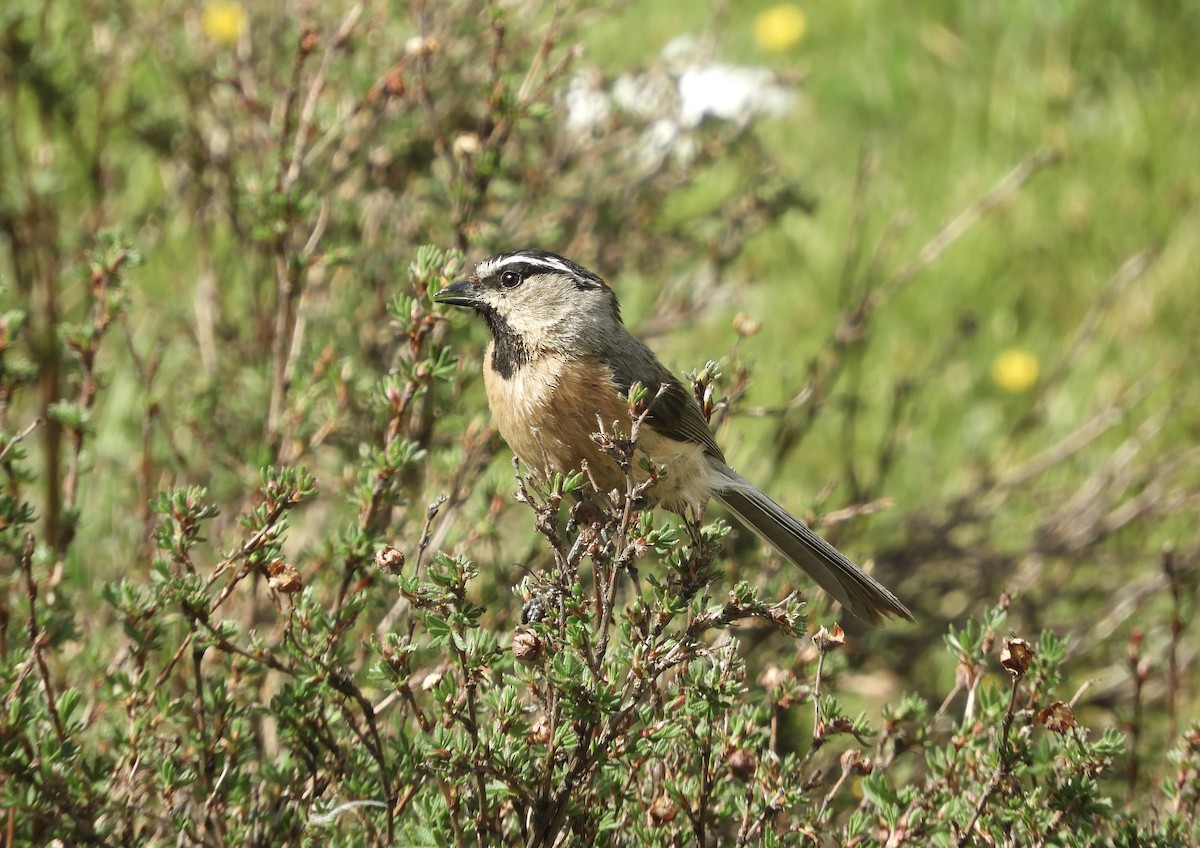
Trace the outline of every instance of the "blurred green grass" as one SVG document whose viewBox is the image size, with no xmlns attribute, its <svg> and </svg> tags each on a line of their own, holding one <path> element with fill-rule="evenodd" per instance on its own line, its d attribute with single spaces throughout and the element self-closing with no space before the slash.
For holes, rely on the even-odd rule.
<svg viewBox="0 0 1200 848">
<path fill-rule="evenodd" d="M 753 42 L 752 19 L 767 4 L 732 4 L 713 30 L 723 60 L 803 72 L 805 82 L 794 110 L 764 132 L 820 201 L 814 216 L 796 215 L 755 239 L 738 267 L 747 283 L 736 306 L 705 320 L 700 333 L 662 340 L 675 365 L 690 367 L 733 344 L 729 315 L 739 308 L 764 321 L 762 334 L 744 345 L 747 357 L 762 366 L 753 383 L 751 401 L 768 405 L 789 397 L 804 381 L 800 366 L 831 331 L 853 213 L 856 177 L 863 155 L 878 162 L 865 190 L 866 222 L 862 236 L 867 256 L 897 220 L 905 221 L 889 249 L 892 265 L 911 257 L 945 220 L 967 206 L 1019 160 L 1046 145 L 1063 157 L 972 230 L 886 307 L 871 341 L 871 356 L 896 368 L 868 370 L 867 378 L 885 381 L 933 367 L 944 373 L 923 395 L 921 425 L 892 481 L 895 499 L 907 502 L 959 486 L 976 447 L 1004 437 L 1023 411 L 1022 398 L 1003 397 L 988 377 L 992 357 L 1008 347 L 1028 348 L 1040 359 L 1043 375 L 1060 355 L 1107 280 L 1132 253 L 1160 245 L 1164 252 L 1159 264 L 1105 315 L 1099 339 L 1070 370 L 1068 396 L 1051 414 L 1060 434 L 1076 425 L 1097 400 L 1145 376 L 1156 381 L 1158 399 L 1196 397 L 1188 373 L 1198 351 L 1200 324 L 1194 302 L 1200 178 L 1194 142 L 1200 127 L 1200 91 L 1192 52 L 1199 25 L 1196 10 L 1184 5 L 1150 7 L 1119 3 L 922 4 L 903 8 L 883 2 L 799 4 L 809 19 L 805 40 L 785 54 L 768 54 Z M 655 53 L 674 35 L 702 32 L 709 23 L 705 9 L 686 3 L 634 4 L 623 15 L 598 22 L 589 45 L 593 61 L 621 65 Z M 826 463 L 839 428 L 838 416 L 825 416 L 809 450 L 785 472 L 818 484 L 839 471 Z M 732 435 L 742 465 L 755 472 L 754 446 L 770 425 L 739 420 Z M 978 333 L 947 362 L 936 343 L 968 315 L 978 320 Z M 864 394 L 885 401 L 888 386 L 864 385 Z M 696 204 L 715 202 L 697 191 Z M 1176 435 L 1194 434 L 1194 421 Z"/>
</svg>

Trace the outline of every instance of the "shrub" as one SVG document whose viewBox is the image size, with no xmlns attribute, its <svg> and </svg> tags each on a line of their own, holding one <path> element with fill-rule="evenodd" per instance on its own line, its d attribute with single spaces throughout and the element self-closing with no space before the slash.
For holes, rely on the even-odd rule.
<svg viewBox="0 0 1200 848">
<path fill-rule="evenodd" d="M 15 0 L 2 15 L 4 312 L 0 317 L 0 707 L 0 818 L 4 844 L 668 844 L 1193 844 L 1200 768 L 1200 730 L 1179 732 L 1190 659 L 1181 648 L 1195 585 L 1186 510 L 1196 497 L 1185 449 L 1151 445 L 1163 422 L 1134 389 L 1062 426 L 1046 409 L 1077 398 L 1067 376 L 1108 304 L 1154 264 L 1155 251 L 1139 252 L 1117 273 L 1008 436 L 977 446 L 979 473 L 950 493 L 937 490 L 871 531 L 878 569 L 918 606 L 923 625 L 879 635 L 831 624 L 826 601 L 787 592 L 793 576 L 719 518 L 697 525 L 650 512 L 632 479 L 611 510 L 590 509 L 586 474 L 538 480 L 512 470 L 483 410 L 476 361 L 481 338 L 453 326 L 428 295 L 461 273 L 471 255 L 532 243 L 557 247 L 604 273 L 639 270 L 664 282 L 653 295 L 631 283 L 632 317 L 646 334 L 681 325 L 731 298 L 758 237 L 814 210 L 809 188 L 793 178 L 759 115 L 683 119 L 669 61 L 605 79 L 573 43 L 595 21 L 584 7 L 416 2 L 394 12 L 351 3 L 337 18 L 214 2 L 201 11 L 172 1 L 138 15 L 82 4 Z M 750 407 L 747 393 L 764 371 L 749 350 L 757 322 L 739 316 L 733 350 L 688 376 L 716 428 L 739 416 L 773 422 L 753 461 L 786 468 L 824 426 L 845 434 L 828 460 L 846 482 L 835 510 L 817 495 L 811 518 L 856 544 L 888 499 L 939 370 L 976 331 L 968 320 L 930 342 L 941 353 L 914 379 L 877 348 L 893 300 L 985 215 L 1005 204 L 1057 156 L 1036 150 L 902 263 L 855 260 L 865 229 L 851 235 L 839 317 L 804 357 L 804 387 L 790 400 Z M 1131 633 L 1120 597 L 1091 602 L 1102 611 L 1065 638 L 1055 616 L 1088 600 L 1098 565 L 1177 537 L 1187 544 L 1162 551 L 1160 580 L 1139 590 L 1169 614 Z M 1040 596 L 1022 593 L 963 623 L 944 621 L 943 597 L 996 598 L 1017 567 L 1071 572 Z M 1132 711 L 1118 733 L 1111 692 L 1077 688 L 1089 662 L 1122 666 Z M 628 465 L 637 431 L 597 436 Z M 881 385 L 891 405 L 867 403 Z"/>
</svg>

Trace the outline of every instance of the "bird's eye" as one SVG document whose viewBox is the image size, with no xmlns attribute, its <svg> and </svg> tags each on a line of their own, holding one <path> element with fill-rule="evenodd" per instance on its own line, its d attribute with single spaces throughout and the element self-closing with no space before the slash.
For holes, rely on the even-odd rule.
<svg viewBox="0 0 1200 848">
<path fill-rule="evenodd" d="M 503 287 L 507 289 L 514 288 L 522 283 L 523 279 L 521 274 L 515 271 L 507 271 L 502 274 L 500 279 Z"/>
</svg>

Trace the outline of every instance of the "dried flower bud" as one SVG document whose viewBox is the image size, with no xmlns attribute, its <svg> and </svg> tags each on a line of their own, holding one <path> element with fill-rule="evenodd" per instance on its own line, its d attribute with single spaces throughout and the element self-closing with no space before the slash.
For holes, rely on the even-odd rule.
<svg viewBox="0 0 1200 848">
<path fill-rule="evenodd" d="M 541 715 L 534 721 L 527 738 L 531 743 L 544 745 L 549 743 L 551 738 L 551 730 L 549 721 L 545 715 Z"/>
<path fill-rule="evenodd" d="M 1061 701 L 1055 701 L 1037 713 L 1037 721 L 1051 731 L 1056 733 L 1063 734 L 1076 725 L 1075 715 L 1072 707 L 1069 703 Z"/>
<path fill-rule="evenodd" d="M 532 629 L 523 625 L 517 628 L 513 638 L 512 650 L 515 658 L 520 661 L 530 663 L 537 662 L 542 656 L 544 652 L 544 644 L 542 638 Z"/>
<path fill-rule="evenodd" d="M 584 498 L 572 505 L 570 512 L 572 519 L 581 527 L 587 527 L 604 524 L 608 516 L 593 498 Z"/>
<path fill-rule="evenodd" d="M 387 575 L 396 576 L 401 573 L 406 559 L 403 550 L 389 545 L 378 550 L 375 559 L 375 563 L 378 569 Z"/>
<path fill-rule="evenodd" d="M 306 25 L 300 37 L 299 46 L 300 53 L 305 56 L 309 55 L 319 46 L 320 40 L 319 32 Z"/>
<path fill-rule="evenodd" d="M 844 773 L 852 773 L 859 776 L 865 776 L 873 773 L 873 762 L 870 757 L 863 756 L 859 750 L 851 749 L 843 753 L 841 757 L 841 765 Z"/>
<path fill-rule="evenodd" d="M 388 71 L 384 79 L 383 89 L 389 96 L 396 97 L 403 96 L 406 91 L 406 85 L 404 76 L 400 66 L 397 64 Z"/>
<path fill-rule="evenodd" d="M 662 826 L 673 821 L 677 814 L 677 809 L 671 797 L 664 793 L 655 798 L 647 811 L 648 825 L 656 827 Z"/>
<path fill-rule="evenodd" d="M 822 728 L 824 735 L 843 734 L 851 734 L 855 732 L 854 724 L 847 716 L 838 716 L 831 721 L 824 724 Z"/>
<path fill-rule="evenodd" d="M 1000 665 L 1015 679 L 1020 679 L 1027 671 L 1035 656 L 1034 650 L 1030 644 L 1021 638 L 1011 638 L 1004 641 L 1000 656 Z"/>
<path fill-rule="evenodd" d="M 430 691 L 441 683 L 445 673 L 441 669 L 437 669 L 428 673 L 423 679 L 420 686 L 421 690 L 426 692 Z"/>
<path fill-rule="evenodd" d="M 767 668 L 762 674 L 760 678 L 760 683 L 769 694 L 777 694 L 780 689 L 794 681 L 794 675 L 790 670 L 772 665 Z"/>
<path fill-rule="evenodd" d="M 1183 735 L 1183 739 L 1187 747 L 1186 749 L 1190 754 L 1200 750 L 1200 728 L 1193 724 Z"/>
<path fill-rule="evenodd" d="M 455 137 L 452 143 L 452 152 L 458 158 L 465 158 L 479 154 L 482 149 L 482 143 L 478 135 L 474 133 L 466 132 Z"/>
<path fill-rule="evenodd" d="M 752 337 L 758 334 L 762 328 L 762 322 L 754 318 L 743 312 L 738 312 L 733 319 L 733 328 L 738 335 L 744 338 Z"/>
<path fill-rule="evenodd" d="M 282 560 L 275 560 L 268 565 L 268 584 L 273 590 L 285 594 L 292 594 L 301 591 L 303 586 L 298 569 Z"/>
<path fill-rule="evenodd" d="M 429 55 L 437 51 L 440 45 L 437 39 L 431 36 L 424 36 L 414 35 L 405 42 L 405 52 L 407 56 Z"/>
<path fill-rule="evenodd" d="M 753 776 L 757 768 L 757 758 L 754 753 L 743 748 L 737 748 L 728 755 L 727 762 L 732 774 L 740 780 L 748 780 Z"/>
<path fill-rule="evenodd" d="M 818 649 L 823 654 L 840 647 L 845 643 L 845 635 L 843 630 L 839 625 L 834 624 L 832 630 L 827 630 L 823 625 L 811 639 Z"/>
<path fill-rule="evenodd" d="M 403 652 L 397 651 L 395 642 L 390 639 L 385 639 L 379 646 L 381 655 L 384 660 L 392 670 L 399 672 L 406 672 L 408 664 L 409 654 Z"/>
</svg>

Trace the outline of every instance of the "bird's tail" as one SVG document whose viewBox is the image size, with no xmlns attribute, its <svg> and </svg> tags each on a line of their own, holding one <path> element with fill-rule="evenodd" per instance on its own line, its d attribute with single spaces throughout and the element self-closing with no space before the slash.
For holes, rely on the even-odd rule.
<svg viewBox="0 0 1200 848">
<path fill-rule="evenodd" d="M 913 621 L 912 613 L 884 586 L 862 570 L 832 545 L 790 514 L 747 480 L 725 466 L 721 468 L 722 485 L 713 494 L 743 523 L 811 576 L 819 586 L 839 601 L 854 615 L 876 627 L 880 627 L 886 618 L 897 616 Z"/>
</svg>

